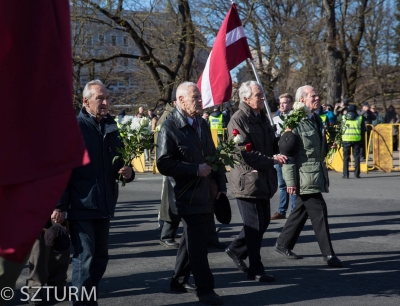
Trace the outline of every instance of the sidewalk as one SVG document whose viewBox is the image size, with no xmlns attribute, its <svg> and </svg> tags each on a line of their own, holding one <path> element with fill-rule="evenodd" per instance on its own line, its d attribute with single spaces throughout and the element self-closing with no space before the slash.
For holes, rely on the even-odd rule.
<svg viewBox="0 0 400 306">
<path fill-rule="evenodd" d="M 329 171 L 331 182 L 330 194 L 323 195 L 327 203 L 331 233 L 334 248 L 338 256 L 345 264 L 345 269 L 335 269 L 327 267 L 323 262 L 310 222 L 306 223 L 294 251 L 304 256 L 302 260 L 287 260 L 273 250 L 273 246 L 286 220 L 272 221 L 263 239 L 262 258 L 268 274 L 274 274 L 276 281 L 272 283 L 262 284 L 246 280 L 245 274 L 236 270 L 230 258 L 221 250 L 210 252 L 209 257 L 210 266 L 214 274 L 217 293 L 224 297 L 226 305 L 299 305 L 303 306 L 338 305 L 350 305 L 355 306 L 374 305 L 395 306 L 400 305 L 400 172 L 385 173 L 376 171 L 363 174 L 361 179 L 354 179 L 351 172 L 350 179 L 341 179 L 342 174 Z M 169 292 L 169 282 L 175 262 L 176 250 L 168 250 L 158 244 L 157 216 L 160 200 L 161 175 L 146 174 L 137 174 L 137 180 L 120 189 L 120 195 L 116 217 L 111 221 L 110 248 L 110 261 L 100 287 L 99 306 L 133 305 L 201 305 L 192 294 L 173 294 Z M 220 240 L 229 243 L 238 234 L 242 224 L 235 200 L 230 195 L 233 217 L 231 225 L 221 225 Z M 25 305 L 19 300 L 25 297 L 17 290 L 24 286 L 28 271 L 25 267 L 18 281 L 16 295 L 8 305 Z M 271 201 L 271 214 L 276 211 L 278 204 L 278 192 Z M 56 305 L 71 305 L 68 301 Z M 71 278 L 71 267 L 69 271 L 69 283 Z"/>
</svg>

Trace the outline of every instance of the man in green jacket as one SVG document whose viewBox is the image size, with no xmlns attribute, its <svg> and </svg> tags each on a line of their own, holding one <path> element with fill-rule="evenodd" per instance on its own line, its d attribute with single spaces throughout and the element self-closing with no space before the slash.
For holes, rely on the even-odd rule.
<svg viewBox="0 0 400 306">
<path fill-rule="evenodd" d="M 327 207 L 321 192 L 329 192 L 329 180 L 325 160 L 327 152 L 327 147 L 326 138 L 322 122 L 319 116 L 313 113 L 319 106 L 319 97 L 314 88 L 307 85 L 297 89 L 295 100 L 304 103 L 311 111 L 309 118 L 303 119 L 299 124 L 292 132 L 299 137 L 300 140 L 297 146 L 297 153 L 284 164 L 282 169 L 284 179 L 287 185 L 287 190 L 289 194 L 297 194 L 298 197 L 295 208 L 290 215 L 275 245 L 275 250 L 289 259 L 298 259 L 302 258 L 291 251 L 293 249 L 308 217 L 310 217 L 315 234 L 325 262 L 330 266 L 337 267 L 343 267 L 343 263 L 337 258 L 333 249 L 331 241 L 328 223 Z"/>
</svg>

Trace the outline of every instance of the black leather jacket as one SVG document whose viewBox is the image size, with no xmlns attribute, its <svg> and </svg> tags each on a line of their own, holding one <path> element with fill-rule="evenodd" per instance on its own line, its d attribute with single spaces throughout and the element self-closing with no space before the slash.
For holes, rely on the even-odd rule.
<svg viewBox="0 0 400 306">
<path fill-rule="evenodd" d="M 214 171 L 207 177 L 197 177 L 198 165 L 205 162 L 204 156 L 211 156 L 215 151 L 215 147 L 212 139 L 210 130 L 205 120 L 199 116 L 196 116 L 197 125 L 200 132 L 200 137 L 193 128 L 189 125 L 186 117 L 176 108 L 168 119 L 163 124 L 157 139 L 157 166 L 160 173 L 169 177 L 174 188 L 176 202 L 171 205 L 171 210 L 174 214 L 181 215 L 187 215 L 213 212 L 213 207 L 214 201 L 217 191 L 226 191 L 226 180 L 223 171 Z"/>
</svg>

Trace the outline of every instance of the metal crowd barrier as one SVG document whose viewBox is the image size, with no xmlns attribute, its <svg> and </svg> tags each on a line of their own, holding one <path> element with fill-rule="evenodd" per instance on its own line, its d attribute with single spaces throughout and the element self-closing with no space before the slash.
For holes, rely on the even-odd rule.
<svg viewBox="0 0 400 306">
<path fill-rule="evenodd" d="M 393 147 L 395 135 L 397 138 L 397 147 L 399 143 L 399 135 L 395 133 L 396 128 L 400 132 L 400 123 L 395 124 L 380 124 L 376 126 L 368 125 L 371 129 L 369 136 L 367 131 L 365 135 L 365 141 L 366 159 L 360 162 L 360 168 L 361 172 L 366 173 L 373 170 L 381 170 L 385 172 L 400 171 L 400 153 L 398 149 Z M 149 161 L 146 161 L 144 154 L 132 161 L 132 165 L 136 172 L 149 172 L 158 173 L 156 165 L 156 147 L 151 154 L 149 152 Z M 341 147 L 332 157 L 327 160 L 327 167 L 338 172 L 343 172 L 343 150 Z M 211 130 L 212 138 L 216 147 L 218 144 L 218 130 Z M 349 171 L 354 171 L 354 159 L 351 151 L 351 157 L 349 167 Z M 225 129 L 221 129 L 223 132 L 221 138 L 225 139 Z M 155 143 L 157 140 L 157 131 L 154 134 Z"/>
<path fill-rule="evenodd" d="M 400 171 L 400 156 L 398 148 L 399 141 L 398 138 L 398 132 L 400 129 L 400 123 L 394 124 L 378 124 L 377 126 L 367 125 L 367 126 L 372 128 L 369 134 L 367 131 L 365 134 L 365 144 L 366 156 L 365 161 L 360 162 L 360 168 L 361 172 L 367 173 L 372 170 L 381 170 L 385 172 Z M 343 151 L 342 148 L 337 151 L 333 157 L 327 160 L 328 169 L 329 168 L 338 172 L 343 172 Z M 354 159 L 351 151 L 351 160 L 349 166 L 349 171 L 354 171 Z M 394 148 L 394 137 L 397 137 L 397 148 Z M 395 131 L 397 128 L 397 135 Z"/>
</svg>

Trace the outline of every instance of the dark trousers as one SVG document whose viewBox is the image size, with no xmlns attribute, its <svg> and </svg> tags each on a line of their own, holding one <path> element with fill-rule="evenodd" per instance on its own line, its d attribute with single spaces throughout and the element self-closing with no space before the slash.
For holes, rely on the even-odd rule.
<svg viewBox="0 0 400 306">
<path fill-rule="evenodd" d="M 249 257 L 249 266 L 248 275 L 255 275 L 264 274 L 264 267 L 261 261 L 260 251 L 264 232 L 267 229 L 270 222 L 270 201 L 265 199 L 250 199 L 238 198 L 237 201 L 238 206 L 244 225 L 238 237 L 230 244 L 229 248 L 233 254 L 242 259 Z"/>
<path fill-rule="evenodd" d="M 343 165 L 343 176 L 348 177 L 349 177 L 349 173 L 348 169 L 350 160 L 350 156 L 351 148 L 353 148 L 353 152 L 354 162 L 355 167 L 354 176 L 357 177 L 360 175 L 360 153 L 361 143 L 359 142 L 344 142 L 342 143 L 343 149 L 343 160 L 344 158 Z"/>
<path fill-rule="evenodd" d="M 82 288 L 85 287 L 86 292 L 89 294 L 94 286 L 96 293 L 96 298 L 98 298 L 97 289 L 101 279 L 106 270 L 109 258 L 108 253 L 108 243 L 110 219 L 106 218 L 104 219 L 82 220 L 69 220 L 70 228 L 71 241 L 74 248 L 74 253 L 72 261 L 72 286 L 78 287 L 78 297 L 82 297 Z M 74 301 L 73 304 L 77 305 L 86 304 L 80 302 Z M 93 301 L 93 294 L 90 299 Z"/>
<path fill-rule="evenodd" d="M 214 221 L 212 212 L 207 214 L 186 215 L 182 216 L 183 232 L 177 254 L 175 269 L 173 278 L 179 281 L 179 283 L 185 283 L 190 278 L 190 271 L 193 275 L 198 292 L 210 290 L 214 288 L 214 278 L 210 269 L 207 256 L 208 252 L 207 248 L 208 230 L 209 224 Z"/>
<path fill-rule="evenodd" d="M 173 222 L 164 221 L 164 223 L 161 231 L 160 240 L 169 241 L 171 241 L 175 239 L 176 235 L 180 222 L 173 221 Z M 214 218 L 213 218 L 212 222 L 208 222 L 207 224 L 208 232 L 208 243 L 210 244 L 219 242 L 218 233 L 217 235 L 216 228 Z"/>
<path fill-rule="evenodd" d="M 67 277 L 67 273 L 70 257 L 70 250 L 69 248 L 60 253 L 53 251 L 51 247 L 45 245 L 44 234 L 43 232 L 35 242 L 32 248 L 29 258 L 29 277 L 26 281 L 26 285 L 30 287 L 35 286 L 39 286 L 41 287 L 45 285 L 52 286 L 62 287 L 66 285 Z M 29 289 L 29 292 L 35 292 L 39 289 L 35 288 L 36 289 Z"/>
<path fill-rule="evenodd" d="M 277 241 L 280 245 L 290 250 L 293 249 L 304 226 L 309 216 L 321 251 L 323 256 L 334 255 L 333 249 L 330 236 L 327 211 L 327 207 L 325 202 L 321 193 L 314 193 L 316 194 L 299 195 L 294 209 L 287 220 L 285 225 Z"/>
</svg>

